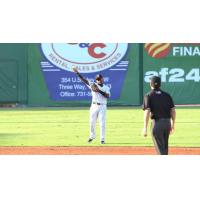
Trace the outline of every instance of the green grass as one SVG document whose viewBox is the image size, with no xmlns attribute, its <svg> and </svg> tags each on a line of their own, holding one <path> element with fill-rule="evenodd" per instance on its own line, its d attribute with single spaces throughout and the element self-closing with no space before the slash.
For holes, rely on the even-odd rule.
<svg viewBox="0 0 200 200">
<path fill-rule="evenodd" d="M 0 146 L 99 146 L 99 127 L 97 123 L 97 138 L 93 143 L 88 145 L 87 141 L 89 133 L 89 128 L 88 124 L 89 118 L 89 108 L 39 108 L 27 109 L 0 109 Z M 140 135 L 143 124 L 143 112 L 140 108 L 126 107 L 122 108 L 109 108 L 107 112 L 106 137 L 106 146 L 153 146 L 150 131 L 148 137 L 144 138 Z M 190 107 L 192 108 L 177 108 L 177 120 L 175 133 L 170 138 L 170 146 L 200 147 L 200 108 Z"/>
</svg>

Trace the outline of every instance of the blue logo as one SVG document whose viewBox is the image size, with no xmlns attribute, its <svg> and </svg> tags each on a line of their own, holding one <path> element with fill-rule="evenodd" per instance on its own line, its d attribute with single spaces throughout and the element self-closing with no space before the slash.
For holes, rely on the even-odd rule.
<svg viewBox="0 0 200 200">
<path fill-rule="evenodd" d="M 128 47 L 128 43 L 42 43 L 41 46 L 42 51 L 47 60 L 55 66 L 61 69 L 72 72 L 73 65 L 77 67 L 81 73 L 92 73 L 102 71 L 110 68 L 118 63 L 125 55 L 127 51 Z"/>
</svg>

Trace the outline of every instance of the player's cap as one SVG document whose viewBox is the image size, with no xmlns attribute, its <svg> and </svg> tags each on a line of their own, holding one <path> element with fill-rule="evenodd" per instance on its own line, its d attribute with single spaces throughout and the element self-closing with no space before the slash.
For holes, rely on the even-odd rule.
<svg viewBox="0 0 200 200">
<path fill-rule="evenodd" d="M 95 80 L 100 80 L 104 77 L 100 74 L 97 74 L 95 78 Z"/>
<path fill-rule="evenodd" d="M 151 85 L 156 89 L 160 88 L 161 84 L 161 78 L 157 76 L 153 76 L 152 78 L 151 76 L 150 82 L 151 80 Z"/>
</svg>

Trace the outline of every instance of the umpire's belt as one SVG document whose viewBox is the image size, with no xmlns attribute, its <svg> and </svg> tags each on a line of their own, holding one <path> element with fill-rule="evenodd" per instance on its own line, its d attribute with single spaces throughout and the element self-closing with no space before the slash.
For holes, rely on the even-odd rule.
<svg viewBox="0 0 200 200">
<path fill-rule="evenodd" d="M 155 119 L 155 121 L 170 121 L 170 118 L 158 118 L 160 119 Z"/>
<path fill-rule="evenodd" d="M 93 104 L 100 105 L 105 105 L 97 102 L 96 102 L 91 103 Z"/>
</svg>

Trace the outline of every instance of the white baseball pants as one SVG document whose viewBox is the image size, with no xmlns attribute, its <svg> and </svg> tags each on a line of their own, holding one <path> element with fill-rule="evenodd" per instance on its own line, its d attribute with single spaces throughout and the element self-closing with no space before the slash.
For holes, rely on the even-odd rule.
<svg viewBox="0 0 200 200">
<path fill-rule="evenodd" d="M 105 141 L 105 130 L 106 114 L 107 106 L 105 105 L 100 105 L 92 104 L 90 108 L 90 138 L 93 139 L 96 137 L 95 129 L 97 120 L 99 117 L 100 134 L 100 141 Z"/>
</svg>

